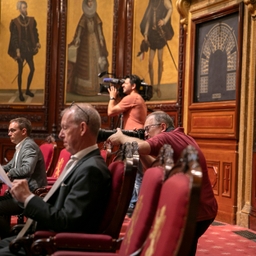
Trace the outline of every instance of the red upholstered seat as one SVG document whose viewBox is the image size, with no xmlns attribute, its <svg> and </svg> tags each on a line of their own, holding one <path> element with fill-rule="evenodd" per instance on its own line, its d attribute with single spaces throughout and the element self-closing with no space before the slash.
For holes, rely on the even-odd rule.
<svg viewBox="0 0 256 256">
<path fill-rule="evenodd" d="M 56 180 L 59 176 L 63 170 L 67 162 L 69 161 L 71 155 L 65 148 L 61 150 L 54 170 L 51 176 L 49 177 L 47 177 L 48 185 L 52 185 Z"/>
<path fill-rule="evenodd" d="M 107 206 L 104 216 L 99 227 L 98 234 L 100 235 L 91 235 L 91 236 L 96 237 L 106 236 L 113 240 L 118 238 L 123 221 L 127 211 L 132 194 L 139 161 L 138 160 L 138 152 L 133 151 L 134 145 L 128 144 L 130 145 L 125 147 L 121 150 L 124 154 L 124 161 L 119 160 L 110 164 L 109 169 L 112 174 L 112 187 L 108 205 Z M 32 243 L 34 240 L 39 239 L 39 241 L 35 241 L 32 247 L 33 253 L 38 252 L 41 250 L 49 250 L 50 252 L 55 251 L 55 247 L 59 246 L 54 240 L 50 239 L 42 239 L 49 236 L 54 236 L 55 233 L 48 232 L 38 231 L 33 235 L 28 238 L 25 237 L 13 242 L 14 246 L 12 248 L 16 249 L 20 244 L 24 245 L 25 249 L 28 254 L 30 253 L 28 246 L 25 246 L 28 244 L 28 240 Z M 80 242 L 76 239 L 79 239 L 84 236 L 90 236 L 89 234 L 73 233 L 60 233 L 55 235 L 61 237 L 60 242 L 62 248 L 62 244 L 70 244 L 68 243 L 76 244 Z M 46 246 L 46 249 L 43 247 Z M 66 234 L 66 236 L 62 235 Z"/>
<path fill-rule="evenodd" d="M 151 255 L 157 255 L 161 256 L 170 255 L 176 255 L 185 256 L 189 255 L 189 252 L 193 237 L 196 221 L 196 216 L 200 193 L 200 185 L 193 185 L 193 178 L 189 175 L 182 173 L 177 173 L 167 180 L 163 186 L 154 222 L 143 249 L 140 255 L 146 255 L 150 252 Z"/>
<path fill-rule="evenodd" d="M 154 219 L 158 201 L 164 178 L 164 169 L 160 166 L 158 167 L 154 167 L 147 170 L 144 175 L 138 199 L 137 203 L 130 222 L 123 240 L 120 250 L 120 255 L 128 255 L 132 253 L 138 249 L 142 246 L 146 238 L 151 226 Z"/>
<path fill-rule="evenodd" d="M 34 195 L 35 194 L 41 197 L 44 197 L 45 195 L 50 189 L 59 176 L 63 170 L 67 162 L 69 161 L 71 155 L 65 148 L 61 150 L 54 170 L 51 177 L 47 177 L 47 181 L 48 185 L 44 187 L 39 188 L 34 191 Z"/>
<path fill-rule="evenodd" d="M 100 150 L 101 155 L 103 158 L 105 162 L 107 162 L 108 154 L 107 150 L 103 149 Z"/>
<path fill-rule="evenodd" d="M 124 163 L 123 161 L 112 162 L 108 167 L 112 175 L 112 186 L 108 205 L 101 224 L 99 228 L 99 233 L 104 233 L 112 220 L 116 210 L 118 202 L 119 202 L 119 197 L 122 191 L 123 179 L 125 170 Z M 123 201 L 126 198 L 122 198 Z M 115 236 L 117 235 L 116 233 Z"/>
<path fill-rule="evenodd" d="M 138 200 L 125 236 L 120 249 L 120 255 L 128 255 L 132 252 L 140 248 L 145 240 L 149 231 L 154 218 L 154 212 L 155 214 L 164 176 L 164 171 L 162 167 L 155 167 L 147 170 L 143 179 Z M 119 242 L 108 235 L 75 234 L 59 233 L 52 240 L 52 245 L 54 244 L 55 248 L 50 248 L 54 250 L 73 248 L 79 250 L 109 251 L 114 251 L 119 248 Z M 31 246 L 36 248 L 36 243 Z M 52 253 L 49 250 L 48 253 Z"/>
<path fill-rule="evenodd" d="M 60 250 L 51 255 L 58 256 L 69 256 L 73 255 L 80 256 L 114 256 L 118 255 L 123 256 L 133 255 L 182 256 L 188 256 L 193 239 L 196 223 L 197 210 L 199 205 L 202 176 L 202 172 L 196 157 L 194 157 L 197 153 L 189 146 L 185 156 L 182 161 L 180 172 L 175 169 L 176 173 L 170 176 L 163 184 L 152 227 L 148 222 L 151 231 L 145 235 L 148 237 L 144 241 L 142 235 L 139 240 L 137 230 L 141 231 L 141 229 L 147 231 L 147 226 L 143 227 L 144 223 L 140 223 L 144 220 L 139 218 L 140 216 L 136 214 L 132 216 L 132 220 L 120 248 L 119 253 L 86 252 L 77 248 L 80 252 L 72 250 Z M 110 242 L 106 238 L 104 246 Z M 139 207 L 144 208 L 143 204 Z M 135 217 L 135 223 L 133 220 Z M 144 181 L 143 178 L 142 186 Z"/>
<path fill-rule="evenodd" d="M 42 152 L 44 158 L 45 164 L 46 172 L 47 174 L 50 169 L 52 165 L 55 152 L 56 148 L 56 143 L 42 143 L 44 144 L 40 145 L 40 149 Z"/>
</svg>

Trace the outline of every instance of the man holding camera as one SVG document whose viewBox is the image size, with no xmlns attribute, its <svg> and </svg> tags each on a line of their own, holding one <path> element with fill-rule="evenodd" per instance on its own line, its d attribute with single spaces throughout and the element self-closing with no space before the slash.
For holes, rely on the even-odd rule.
<svg viewBox="0 0 256 256">
<path fill-rule="evenodd" d="M 175 128 L 172 118 L 166 113 L 162 111 L 155 111 L 147 116 L 144 126 L 146 140 L 142 140 L 138 138 L 134 138 L 124 135 L 119 128 L 116 133 L 110 136 L 108 140 L 114 145 L 122 144 L 126 142 L 138 141 L 140 158 L 145 169 L 149 168 L 154 163 L 155 159 L 158 155 L 161 148 L 164 144 L 170 144 L 174 151 L 173 158 L 176 163 L 182 152 L 188 145 L 192 145 L 197 150 L 200 164 L 203 173 L 203 177 L 200 200 L 199 207 L 197 215 L 197 219 L 195 235 L 189 256 L 191 256 L 196 254 L 197 243 L 200 236 L 205 232 L 216 216 L 218 207 L 217 202 L 214 196 L 208 174 L 206 160 L 201 150 L 195 140 L 190 136 L 185 134 L 182 127 Z"/>
<path fill-rule="evenodd" d="M 120 127 L 126 130 L 130 130 L 139 129 L 143 128 L 146 118 L 147 114 L 147 107 L 144 100 L 140 94 L 139 95 L 139 91 L 141 84 L 141 79 L 136 75 L 130 75 L 126 77 L 124 83 L 122 84 L 123 92 L 126 96 L 122 98 L 119 102 L 117 101 L 118 91 L 113 85 L 108 89 L 110 98 L 108 106 L 108 116 L 116 116 L 122 114 L 123 116 L 123 123 L 120 124 Z M 133 194 L 129 207 L 128 214 L 131 214 L 136 204 L 139 191 L 142 180 L 143 175 L 142 168 L 139 168 L 136 178 L 135 183 Z"/>
<path fill-rule="evenodd" d="M 140 85 L 141 87 L 141 82 L 140 78 L 136 75 L 130 75 L 125 78 L 123 85 L 122 83 L 123 92 L 126 96 L 122 98 L 119 102 L 117 101 L 118 91 L 116 87 L 112 86 L 108 89 L 110 98 L 108 106 L 108 116 L 116 116 L 123 113 L 123 123 L 119 126 L 126 130 L 130 130 L 143 128 L 144 123 L 146 119 L 147 113 L 147 107 L 144 100 L 139 93 Z"/>
</svg>

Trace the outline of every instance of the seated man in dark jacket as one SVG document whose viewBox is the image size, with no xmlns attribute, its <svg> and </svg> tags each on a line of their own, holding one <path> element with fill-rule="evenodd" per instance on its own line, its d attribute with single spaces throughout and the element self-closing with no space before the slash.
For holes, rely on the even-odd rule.
<svg viewBox="0 0 256 256">
<path fill-rule="evenodd" d="M 31 192 L 35 191 L 38 188 L 46 185 L 47 183 L 45 165 L 44 159 L 41 151 L 39 147 L 35 142 L 30 136 L 32 128 L 31 123 L 27 118 L 20 117 L 10 121 L 8 132 L 8 134 L 12 143 L 16 144 L 16 150 L 14 155 L 10 162 L 3 166 L 3 168 L 10 180 L 17 179 L 26 179 L 28 182 L 29 188 Z M 11 195 L 8 191 L 6 194 L 0 197 L 0 237 L 2 238 L 6 237 L 9 233 L 10 229 L 10 219 L 11 215 L 17 215 L 22 213 L 23 209 Z"/>
<path fill-rule="evenodd" d="M 56 182 L 57 185 L 52 187 L 44 199 L 36 196 L 30 192 L 26 180 L 14 180 L 10 192 L 16 200 L 24 204 L 24 215 L 37 222 L 36 228 L 42 230 L 50 230 L 58 232 L 73 232 L 96 233 L 108 201 L 111 187 L 111 175 L 103 158 L 101 157 L 100 152 L 96 143 L 101 122 L 100 115 L 91 104 L 72 104 L 70 108 L 65 109 L 62 114 L 61 127 L 59 138 L 63 140 L 64 147 L 71 153 L 71 159 Z M 9 250 L 9 242 L 16 237 L 10 237 L 0 241 L 0 255 L 13 255 Z M 19 255 L 25 255 L 25 251 L 21 251 Z"/>
</svg>

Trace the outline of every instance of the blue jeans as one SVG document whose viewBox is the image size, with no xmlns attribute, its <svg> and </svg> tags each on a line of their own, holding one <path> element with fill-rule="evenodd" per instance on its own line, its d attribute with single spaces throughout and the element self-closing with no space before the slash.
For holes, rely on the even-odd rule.
<svg viewBox="0 0 256 256">
<path fill-rule="evenodd" d="M 134 209 L 137 202 L 140 189 L 142 181 L 143 175 L 142 169 L 142 165 L 140 162 L 139 165 L 135 180 L 133 192 L 129 207 L 130 209 Z"/>
</svg>

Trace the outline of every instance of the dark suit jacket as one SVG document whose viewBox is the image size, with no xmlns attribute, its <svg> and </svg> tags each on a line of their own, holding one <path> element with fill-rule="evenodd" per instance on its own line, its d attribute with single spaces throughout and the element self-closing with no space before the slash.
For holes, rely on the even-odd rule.
<svg viewBox="0 0 256 256">
<path fill-rule="evenodd" d="M 16 152 L 11 161 L 3 167 L 4 171 L 9 173 L 10 179 L 27 179 L 29 187 L 32 192 L 39 187 L 47 185 L 46 171 L 44 159 L 41 151 L 38 145 L 34 142 L 35 141 L 28 136 L 22 144 L 17 160 L 16 169 L 15 166 L 15 162 Z"/>
<path fill-rule="evenodd" d="M 34 196 L 28 203 L 24 211 L 25 215 L 37 221 L 37 230 L 52 230 L 58 232 L 76 232 L 95 233 L 102 218 L 106 204 L 107 204 L 111 187 L 111 175 L 103 158 L 101 157 L 99 149 L 98 149 L 91 152 L 80 160 L 67 176 L 63 180 L 62 184 L 49 199 L 46 203 L 40 197 Z"/>
</svg>

